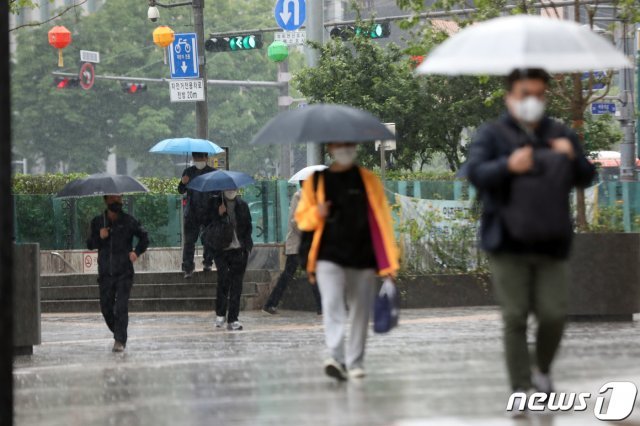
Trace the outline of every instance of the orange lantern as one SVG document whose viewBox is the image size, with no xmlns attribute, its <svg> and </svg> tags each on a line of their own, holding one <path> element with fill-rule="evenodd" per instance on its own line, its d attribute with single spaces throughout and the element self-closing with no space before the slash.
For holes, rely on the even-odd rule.
<svg viewBox="0 0 640 426">
<path fill-rule="evenodd" d="M 156 28 L 153 32 L 153 40 L 155 44 L 159 47 L 163 49 L 164 55 L 164 63 L 167 64 L 167 52 L 166 48 L 174 42 L 175 36 L 174 31 L 170 27 L 162 25 Z"/>
<path fill-rule="evenodd" d="M 66 27 L 62 26 L 54 26 L 48 33 L 48 40 L 50 45 L 58 49 L 59 56 L 58 61 L 58 66 L 63 68 L 64 64 L 63 61 L 62 50 L 70 44 L 72 40 L 71 33 Z"/>
</svg>

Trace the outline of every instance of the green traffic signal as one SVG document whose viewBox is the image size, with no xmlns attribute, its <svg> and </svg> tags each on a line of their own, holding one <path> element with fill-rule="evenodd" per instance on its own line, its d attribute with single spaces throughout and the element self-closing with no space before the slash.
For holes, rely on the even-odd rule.
<svg viewBox="0 0 640 426">
<path fill-rule="evenodd" d="M 262 34 L 247 34 L 249 35 L 217 37 L 213 37 L 205 42 L 205 50 L 212 52 L 241 51 L 248 50 L 261 49 L 263 46 Z"/>
</svg>

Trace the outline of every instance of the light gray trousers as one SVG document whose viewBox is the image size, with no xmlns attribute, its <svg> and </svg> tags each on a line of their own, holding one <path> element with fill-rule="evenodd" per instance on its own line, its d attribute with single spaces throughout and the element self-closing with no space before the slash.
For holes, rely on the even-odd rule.
<svg viewBox="0 0 640 426">
<path fill-rule="evenodd" d="M 376 273 L 374 269 L 358 269 L 346 268 L 329 261 L 317 261 L 316 276 L 319 287 L 322 302 L 324 327 L 326 344 L 329 350 L 330 356 L 339 362 L 346 365 L 348 369 L 362 368 L 370 316 L 375 295 L 375 287 Z M 345 342 L 347 313 L 346 304 L 349 309 L 349 321 L 351 325 L 345 355 Z"/>
</svg>

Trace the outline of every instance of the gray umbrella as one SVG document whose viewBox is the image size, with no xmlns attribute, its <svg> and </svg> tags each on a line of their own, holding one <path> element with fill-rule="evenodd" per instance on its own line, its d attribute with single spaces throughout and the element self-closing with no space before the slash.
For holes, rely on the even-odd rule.
<svg viewBox="0 0 640 426">
<path fill-rule="evenodd" d="M 284 144 L 313 142 L 317 143 L 336 142 L 369 142 L 379 140 L 395 140 L 395 135 L 371 113 L 343 105 L 317 104 L 308 107 L 282 112 L 268 122 L 252 140 L 251 144 Z"/>
<path fill-rule="evenodd" d="M 98 196 L 148 192 L 148 190 L 144 185 L 134 178 L 126 175 L 113 175 L 105 173 L 100 173 L 91 175 L 85 178 L 76 180 L 69 183 L 55 196 L 58 198 L 74 198 Z"/>
</svg>

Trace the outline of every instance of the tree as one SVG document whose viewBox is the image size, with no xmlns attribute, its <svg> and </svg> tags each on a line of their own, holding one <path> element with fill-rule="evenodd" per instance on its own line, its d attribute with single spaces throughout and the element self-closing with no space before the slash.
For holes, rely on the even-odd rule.
<svg viewBox="0 0 640 426">
<path fill-rule="evenodd" d="M 412 61 L 400 48 L 392 44 L 383 48 L 371 39 L 357 36 L 346 42 L 336 38 L 320 48 L 321 55 L 318 67 L 305 69 L 296 75 L 294 83 L 300 92 L 312 102 L 318 102 L 346 104 L 372 112 L 383 121 L 396 123 L 396 131 L 399 142 L 396 160 L 396 167 L 409 170 L 426 165 L 436 152 L 444 154 L 451 169 L 455 170 L 460 164 L 465 149 L 460 143 L 462 131 L 466 128 L 476 126 L 495 112 L 484 103 L 494 89 L 493 81 L 474 78 L 414 78 Z M 377 164 L 377 159 L 373 146 L 363 146 L 365 164 Z"/>
</svg>

